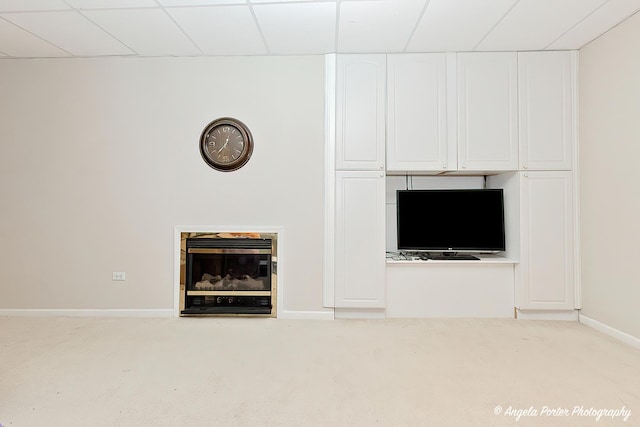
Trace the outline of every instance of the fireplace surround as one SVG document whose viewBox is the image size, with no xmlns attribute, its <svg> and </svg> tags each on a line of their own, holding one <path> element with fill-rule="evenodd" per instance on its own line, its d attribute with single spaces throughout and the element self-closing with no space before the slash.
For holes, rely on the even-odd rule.
<svg viewBox="0 0 640 427">
<path fill-rule="evenodd" d="M 179 316 L 244 316 L 277 317 L 277 233 L 233 232 L 196 232 L 180 232 L 180 271 Z"/>
</svg>

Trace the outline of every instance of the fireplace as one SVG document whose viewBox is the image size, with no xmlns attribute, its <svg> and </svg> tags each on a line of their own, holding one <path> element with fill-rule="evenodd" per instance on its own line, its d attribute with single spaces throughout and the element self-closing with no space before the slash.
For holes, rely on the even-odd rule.
<svg viewBox="0 0 640 427">
<path fill-rule="evenodd" d="M 277 237 L 272 233 L 195 233 L 181 233 L 180 304 L 180 316 L 247 316 L 276 317 Z"/>
</svg>

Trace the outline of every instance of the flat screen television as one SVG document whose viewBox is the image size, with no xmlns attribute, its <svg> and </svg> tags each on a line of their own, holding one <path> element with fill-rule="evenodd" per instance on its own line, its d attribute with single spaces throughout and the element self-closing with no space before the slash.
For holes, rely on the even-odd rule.
<svg viewBox="0 0 640 427">
<path fill-rule="evenodd" d="M 496 252 L 505 250 L 504 203 L 503 189 L 457 189 L 453 190 L 397 190 L 397 241 L 399 250 L 435 252 L 449 253 L 454 252 Z"/>
</svg>

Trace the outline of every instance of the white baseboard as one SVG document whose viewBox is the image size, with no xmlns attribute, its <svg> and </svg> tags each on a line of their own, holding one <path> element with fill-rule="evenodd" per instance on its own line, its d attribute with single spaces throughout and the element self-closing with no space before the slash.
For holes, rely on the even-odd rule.
<svg viewBox="0 0 640 427">
<path fill-rule="evenodd" d="M 640 350 L 640 338 L 631 335 L 609 326 L 598 321 L 588 317 L 581 314 L 579 316 L 579 322 L 614 338 L 632 346 Z"/>
<path fill-rule="evenodd" d="M 329 311 L 302 311 L 284 310 L 278 314 L 278 318 L 283 319 L 291 319 L 314 320 L 334 320 L 334 314 L 333 310 Z"/>
<path fill-rule="evenodd" d="M 528 310 L 524 311 L 520 310 L 517 310 L 517 319 L 522 320 L 543 320 L 566 321 L 578 321 L 578 310 L 559 311 L 533 310 Z"/>
<path fill-rule="evenodd" d="M 385 309 L 358 309 L 336 308 L 334 317 L 337 319 L 386 319 L 386 314 Z"/>
<path fill-rule="evenodd" d="M 137 318 L 144 317 L 150 318 L 157 317 L 173 317 L 173 309 L 0 309 L 0 316 L 13 317 L 133 317 Z"/>
</svg>

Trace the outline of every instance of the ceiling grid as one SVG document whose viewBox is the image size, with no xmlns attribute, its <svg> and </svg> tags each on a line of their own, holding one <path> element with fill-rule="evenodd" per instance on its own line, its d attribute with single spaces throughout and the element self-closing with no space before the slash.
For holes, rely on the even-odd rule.
<svg viewBox="0 0 640 427">
<path fill-rule="evenodd" d="M 389 53 L 467 51 L 566 50 L 579 49 L 640 10 L 640 0 L 0 0 L 0 59 L 121 56 L 153 57 L 158 56 L 285 55 L 340 53 Z"/>
</svg>

